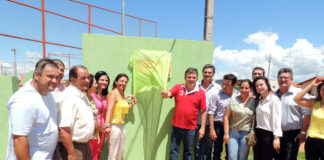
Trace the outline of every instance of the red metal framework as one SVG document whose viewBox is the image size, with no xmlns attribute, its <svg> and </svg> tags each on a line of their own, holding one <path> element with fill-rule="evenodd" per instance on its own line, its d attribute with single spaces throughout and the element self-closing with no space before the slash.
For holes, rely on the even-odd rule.
<svg viewBox="0 0 324 160">
<path fill-rule="evenodd" d="M 51 42 L 46 41 L 45 22 L 45 13 L 49 13 L 58 16 L 65 18 L 88 25 L 88 33 L 91 34 L 91 27 L 95 27 L 98 28 L 117 34 L 121 35 L 121 32 L 120 32 L 110 29 L 96 25 L 91 23 L 91 7 L 97 8 L 103 10 L 111 12 L 118 14 L 122 14 L 121 12 L 115 11 L 97 6 L 90 4 L 74 0 L 70 0 L 70 1 L 88 6 L 89 10 L 89 15 L 88 22 L 83 21 L 78 19 L 66 16 L 62 14 L 51 11 L 45 9 L 45 5 L 44 0 L 42 0 L 42 8 L 40 8 L 27 4 L 14 0 L 8 0 L 8 1 L 34 9 L 38 10 L 42 12 L 42 40 L 38 40 L 29 38 L 12 35 L 0 33 L 0 36 L 4 36 L 14 38 L 26 40 L 36 42 L 42 43 L 43 45 L 43 58 L 46 58 L 46 44 L 48 44 L 60 46 L 77 49 L 82 49 L 81 47 L 73 46 L 59 43 Z M 127 14 L 124 15 L 130 17 L 140 20 L 139 21 L 139 36 L 141 36 L 141 21 L 145 21 L 150 22 L 155 24 L 155 37 L 157 37 L 157 22 L 155 21 L 150 20 L 142 18 Z"/>
<path fill-rule="evenodd" d="M 50 53 L 49 52 L 48 57 L 52 56 L 56 56 L 68 58 L 69 60 L 69 71 L 71 68 L 71 58 L 76 59 L 81 59 L 83 58 L 77 57 L 72 57 L 75 56 L 82 56 L 79 54 L 75 54 L 69 53 L 71 54 L 61 53 Z"/>
</svg>

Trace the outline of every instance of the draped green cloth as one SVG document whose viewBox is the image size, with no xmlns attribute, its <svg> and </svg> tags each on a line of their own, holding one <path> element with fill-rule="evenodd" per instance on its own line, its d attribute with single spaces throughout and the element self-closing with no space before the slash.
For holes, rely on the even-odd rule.
<svg viewBox="0 0 324 160">
<path fill-rule="evenodd" d="M 139 112 L 141 123 L 144 129 L 143 144 L 144 154 L 145 160 L 151 160 L 156 159 L 156 154 L 160 144 L 165 136 L 166 129 L 162 126 L 160 130 L 158 130 L 160 123 L 160 117 L 162 106 L 163 101 L 159 91 L 165 90 L 170 74 L 171 57 L 171 53 L 166 51 L 144 50 L 135 50 L 130 60 L 129 65 L 132 69 L 133 85 L 133 93 L 136 97 L 138 101 L 136 108 L 140 111 Z"/>
<path fill-rule="evenodd" d="M 150 90 L 153 88 L 160 89 L 158 90 L 166 89 L 170 68 L 171 62 L 171 53 L 170 53 L 166 51 L 144 50 L 135 50 L 133 54 L 129 63 L 130 67 L 132 67 L 133 71 L 133 94 L 145 91 Z"/>
</svg>

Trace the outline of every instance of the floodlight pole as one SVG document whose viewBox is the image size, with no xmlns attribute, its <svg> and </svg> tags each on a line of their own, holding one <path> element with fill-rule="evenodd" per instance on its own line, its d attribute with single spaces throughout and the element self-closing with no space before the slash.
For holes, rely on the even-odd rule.
<svg viewBox="0 0 324 160">
<path fill-rule="evenodd" d="M 207 41 L 212 41 L 213 39 L 213 25 L 214 9 L 214 0 L 205 0 L 205 16 L 204 21 L 205 19 L 204 24 L 204 40 Z"/>
<path fill-rule="evenodd" d="M 1 60 L 1 69 L 2 75 L 4 75 L 3 68 L 3 62 Z"/>
<path fill-rule="evenodd" d="M 267 76 L 270 81 L 270 73 L 271 61 L 271 57 L 272 59 L 271 55 L 271 51 L 270 54 L 269 58 L 268 71 L 268 76 Z"/>
<path fill-rule="evenodd" d="M 14 75 L 17 76 L 17 70 L 16 57 L 16 50 L 17 49 L 13 48 L 11 50 L 14 54 Z"/>
</svg>

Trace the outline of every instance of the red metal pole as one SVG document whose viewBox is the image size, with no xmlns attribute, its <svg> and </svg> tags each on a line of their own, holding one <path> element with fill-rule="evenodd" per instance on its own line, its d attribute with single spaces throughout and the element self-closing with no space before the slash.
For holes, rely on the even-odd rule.
<svg viewBox="0 0 324 160">
<path fill-rule="evenodd" d="M 91 34 L 91 5 L 87 5 L 89 6 L 89 19 L 88 23 L 89 25 L 88 24 L 89 34 Z"/>
<path fill-rule="evenodd" d="M 46 39 L 45 32 L 45 4 L 44 0 L 42 0 L 42 28 L 43 40 L 42 44 L 43 42 L 43 58 L 46 58 L 46 42 L 45 44 L 46 40 L 45 37 Z"/>
<path fill-rule="evenodd" d="M 5 34 L 0 33 L 0 36 L 5 36 L 9 37 L 14 38 L 25 40 L 33 41 L 36 42 L 43 43 L 42 41 L 28 38 L 16 36 Z M 50 42 L 46 42 L 44 43 L 55 45 L 66 47 L 72 48 L 79 49 L 81 50 L 82 48 L 74 46 L 67 45 L 58 43 Z"/>
<path fill-rule="evenodd" d="M 141 37 L 141 19 L 139 19 L 139 37 Z"/>
<path fill-rule="evenodd" d="M 69 19 L 76 21 L 81 23 L 88 24 L 87 22 L 76 19 L 71 17 L 65 16 L 61 14 L 47 10 L 44 9 L 44 11 L 55 15 L 63 17 Z M 16 0 L 8 0 L 8 1 L 19 4 L 25 6 L 38 10 L 42 11 L 42 9 L 40 8 L 35 7 L 30 5 L 15 1 Z M 113 30 L 98 26 L 98 25 L 91 24 L 91 26 L 99 28 L 105 30 L 121 35 L 121 33 Z"/>
</svg>

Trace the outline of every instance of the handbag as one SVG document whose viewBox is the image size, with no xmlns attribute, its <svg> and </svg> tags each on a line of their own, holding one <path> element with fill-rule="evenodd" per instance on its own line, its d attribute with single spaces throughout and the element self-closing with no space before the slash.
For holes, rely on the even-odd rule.
<svg viewBox="0 0 324 160">
<path fill-rule="evenodd" d="M 256 119 L 255 115 L 255 111 L 254 110 L 252 122 L 249 134 L 245 137 L 246 141 L 246 142 L 248 145 L 249 146 L 255 146 L 257 142 L 257 138 L 254 130 L 255 126 L 255 119 Z"/>
</svg>

